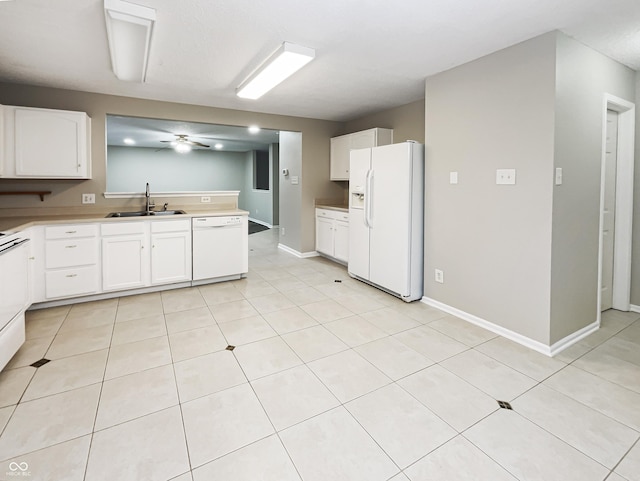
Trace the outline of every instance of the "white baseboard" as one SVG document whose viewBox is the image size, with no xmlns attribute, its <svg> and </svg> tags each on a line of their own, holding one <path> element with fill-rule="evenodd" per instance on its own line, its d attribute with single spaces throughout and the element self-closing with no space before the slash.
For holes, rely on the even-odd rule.
<svg viewBox="0 0 640 481">
<path fill-rule="evenodd" d="M 250 217 L 247 219 L 255 223 L 262 225 L 271 229 L 274 227 L 274 226 L 264 221 L 260 220 Z"/>
<path fill-rule="evenodd" d="M 302 253 L 291 248 L 283 244 L 278 243 L 278 248 L 282 250 L 299 258 L 305 258 L 316 257 L 320 255 L 315 251 L 308 252 Z"/>
<path fill-rule="evenodd" d="M 630 311 L 633 312 L 640 313 L 640 306 L 631 304 L 629 308 Z"/>
<path fill-rule="evenodd" d="M 533 350 L 548 356 L 553 357 L 565 349 L 579 341 L 599 328 L 599 322 L 597 321 L 573 333 L 550 346 L 538 341 L 534 340 L 516 332 L 441 302 L 427 297 L 422 297 L 421 302 L 446 312 L 473 324 L 488 330 Z"/>
</svg>

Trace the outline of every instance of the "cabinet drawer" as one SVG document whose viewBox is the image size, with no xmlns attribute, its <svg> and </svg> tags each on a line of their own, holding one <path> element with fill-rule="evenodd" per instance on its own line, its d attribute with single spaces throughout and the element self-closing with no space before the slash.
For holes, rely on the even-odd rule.
<svg viewBox="0 0 640 481">
<path fill-rule="evenodd" d="M 62 239 L 86 237 L 96 237 L 98 233 L 97 225 L 91 224 L 84 225 L 71 225 L 51 226 L 45 227 L 45 239 Z"/>
<path fill-rule="evenodd" d="M 325 209 L 318 209 L 317 207 L 316 211 L 316 215 L 319 217 L 328 218 L 333 218 L 332 213 L 332 211 Z"/>
<path fill-rule="evenodd" d="M 101 234 L 104 236 L 116 235 L 139 234 L 143 234 L 146 232 L 145 227 L 145 223 L 141 222 L 116 222 L 112 223 L 106 224 L 101 224 Z"/>
<path fill-rule="evenodd" d="M 156 221 L 151 221 L 151 232 L 153 233 L 174 232 L 191 231 L 191 222 L 190 218 L 185 220 Z"/>
<path fill-rule="evenodd" d="M 45 292 L 46 298 L 70 297 L 85 294 L 90 294 L 98 291 L 99 285 L 98 269 L 96 265 L 92 266 L 74 268 L 45 272 Z"/>
<path fill-rule="evenodd" d="M 98 243 L 97 238 L 82 238 L 80 239 L 47 240 L 45 248 L 45 265 L 47 269 L 95 264 L 98 262 Z"/>
<path fill-rule="evenodd" d="M 339 221 L 349 222 L 349 214 L 347 213 L 340 212 L 336 212 L 334 218 Z"/>
</svg>

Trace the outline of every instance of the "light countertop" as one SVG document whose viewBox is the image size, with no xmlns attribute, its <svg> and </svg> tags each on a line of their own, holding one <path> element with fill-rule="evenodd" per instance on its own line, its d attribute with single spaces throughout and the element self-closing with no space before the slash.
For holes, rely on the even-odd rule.
<svg viewBox="0 0 640 481">
<path fill-rule="evenodd" d="M 343 212 L 347 212 L 350 210 L 349 209 L 348 205 L 328 204 L 316 204 L 315 207 L 325 209 L 339 211 Z"/>
<path fill-rule="evenodd" d="M 167 220 L 171 219 L 176 220 L 196 217 L 217 216 L 248 215 L 249 212 L 239 209 L 227 209 L 223 210 L 216 210 L 206 211 L 200 210 L 183 214 L 164 216 L 118 217 L 104 217 L 112 211 L 101 214 L 94 213 L 90 214 L 79 214 L 75 213 L 63 215 L 30 216 L 14 217 L 0 217 L 0 232 L 18 232 L 35 225 L 44 225 L 78 223 L 89 223 L 126 222 L 146 220 Z"/>
</svg>

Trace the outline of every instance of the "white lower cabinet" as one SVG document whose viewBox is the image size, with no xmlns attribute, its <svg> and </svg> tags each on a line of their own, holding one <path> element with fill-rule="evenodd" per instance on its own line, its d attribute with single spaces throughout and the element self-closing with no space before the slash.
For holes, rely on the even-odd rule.
<svg viewBox="0 0 640 481">
<path fill-rule="evenodd" d="M 120 290 L 144 287 L 149 284 L 148 224 L 144 222 L 129 222 L 125 223 L 101 224 L 102 244 L 102 286 L 104 291 Z"/>
<path fill-rule="evenodd" d="M 98 293 L 100 291 L 99 270 L 98 227 L 94 224 L 84 224 L 80 225 L 60 225 L 44 227 L 44 296 L 46 300 Z"/>
<path fill-rule="evenodd" d="M 192 279 L 191 258 L 191 229 L 189 220 L 178 220 L 180 221 L 152 222 L 151 229 L 151 284 L 162 284 L 188 281 Z"/>
<path fill-rule="evenodd" d="M 348 230 L 349 213 L 327 209 L 316 208 L 316 251 L 322 254 L 329 256 L 342 262 L 348 262 L 349 235 Z"/>
</svg>

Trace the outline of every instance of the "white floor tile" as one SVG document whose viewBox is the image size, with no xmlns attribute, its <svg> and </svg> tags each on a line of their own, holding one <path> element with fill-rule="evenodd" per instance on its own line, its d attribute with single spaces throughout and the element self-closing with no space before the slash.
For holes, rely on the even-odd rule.
<svg viewBox="0 0 640 481">
<path fill-rule="evenodd" d="M 217 325 L 207 327 L 189 330 L 176 333 L 169 335 L 169 339 L 173 361 L 176 362 L 196 357 L 225 349 L 228 343 Z"/>
<path fill-rule="evenodd" d="M 50 318 L 32 319 L 28 316 L 26 316 L 26 321 L 25 325 L 26 331 L 26 339 L 29 340 L 45 337 L 52 338 L 58 331 L 63 322 L 64 318 L 55 318 L 57 317 Z"/>
<path fill-rule="evenodd" d="M 152 317 L 117 323 L 114 327 L 113 335 L 111 345 L 114 346 L 138 341 L 166 335 L 167 331 L 164 315 L 152 316 Z"/>
<path fill-rule="evenodd" d="M 300 366 L 256 380 L 251 383 L 259 399 L 277 431 L 284 429 L 292 425 L 338 406 L 340 403 L 306 366 Z"/>
<path fill-rule="evenodd" d="M 278 436 L 272 435 L 229 454 L 223 457 L 202 466 L 194 470 L 194 481 L 283 481 L 301 481 Z"/>
<path fill-rule="evenodd" d="M 636 392 L 640 393 L 640 351 L 637 344 L 621 339 L 614 338 L 610 339 L 598 347 L 584 355 L 573 363 L 573 366 L 589 372 L 607 380 L 625 387 Z"/>
<path fill-rule="evenodd" d="M 106 380 L 152 368 L 172 363 L 168 338 L 165 336 L 112 347 L 110 351 L 106 369 L 105 378 Z"/>
<path fill-rule="evenodd" d="M 439 362 L 469 349 L 467 345 L 461 343 L 427 326 L 422 326 L 410 330 L 404 331 L 393 336 L 396 339 L 405 344 L 409 347 L 435 362 Z"/>
<path fill-rule="evenodd" d="M 113 324 L 115 321 L 117 309 L 117 305 L 111 305 L 111 306 L 92 309 L 81 309 L 77 310 L 72 308 L 60 327 L 59 333 L 65 332 L 76 331 L 80 329 L 84 329 Z"/>
<path fill-rule="evenodd" d="M 16 408 L 0 439 L 0 459 L 6 459 L 28 453 L 82 436 L 91 433 L 97 408 L 100 389 L 99 384 L 86 387 L 31 401 L 20 403 Z"/>
<path fill-rule="evenodd" d="M 10 405 L 12 406 L 8 406 L 1 408 L 0 409 L 0 432 L 1 434 L 10 418 L 14 411 L 16 406 L 14 405 Z"/>
<path fill-rule="evenodd" d="M 629 452 L 616 468 L 614 472 L 630 481 L 640 481 L 640 442 L 637 442 L 636 444 Z"/>
<path fill-rule="evenodd" d="M 335 301 L 355 314 L 359 314 L 384 308 L 385 305 L 377 301 L 371 296 L 359 294 L 342 296 Z"/>
<path fill-rule="evenodd" d="M 421 323 L 403 314 L 392 308 L 386 307 L 385 308 L 363 313 L 360 316 L 386 333 L 390 335 L 421 326 Z"/>
<path fill-rule="evenodd" d="M 640 432 L 640 410 L 630 408 L 634 406 L 640 406 L 640 394 L 632 391 L 575 367 L 568 366 L 545 381 L 544 384 L 634 429 Z"/>
<path fill-rule="evenodd" d="M 106 381 L 103 385 L 99 405 L 95 426 L 95 431 L 100 430 L 155 412 L 159 411 L 178 404 L 178 398 L 173 368 L 170 364 Z M 135 392 L 141 393 L 138 395 L 131 395 Z"/>
<path fill-rule="evenodd" d="M 435 329 L 444 334 L 468 346 L 476 346 L 497 337 L 495 333 L 482 328 L 456 317 L 451 315 L 446 316 L 429 323 L 429 327 Z"/>
<path fill-rule="evenodd" d="M 85 481 L 107 481 L 128 479 L 137 480 L 145 479 L 154 480 L 167 480 L 189 470 L 189 461 L 182 424 L 180 410 L 177 406 L 130 421 L 95 433 L 92 442 Z"/>
<path fill-rule="evenodd" d="M 244 372 L 249 380 L 253 380 L 265 376 L 302 364 L 302 361 L 280 337 L 276 337 L 236 347 L 234 353 Z"/>
<path fill-rule="evenodd" d="M 300 289 L 290 290 L 286 292 L 286 297 L 297 306 L 311 303 L 321 301 L 327 299 L 327 296 L 316 289 L 312 287 L 305 287 Z"/>
<path fill-rule="evenodd" d="M 461 432 L 498 409 L 498 405 L 495 399 L 438 365 L 434 365 L 417 373 L 400 380 L 398 384 L 457 430 Z"/>
<path fill-rule="evenodd" d="M 166 314 L 165 317 L 167 330 L 169 334 L 216 325 L 216 321 L 207 306 L 188 310 Z"/>
<path fill-rule="evenodd" d="M 347 345 L 321 325 L 316 326 L 285 334 L 281 337 L 296 353 L 304 362 L 310 362 L 348 349 Z"/>
<path fill-rule="evenodd" d="M 248 300 L 240 300 L 212 305 L 210 306 L 210 310 L 213 316 L 218 323 L 221 323 L 235 320 L 259 315 L 259 313 Z"/>
<path fill-rule="evenodd" d="M 311 362 L 308 366 L 340 401 L 344 403 L 393 382 L 388 377 L 351 349 L 340 353 Z"/>
<path fill-rule="evenodd" d="M 311 303 L 300 307 L 319 323 L 325 323 L 351 316 L 354 314 L 353 312 L 331 299 Z"/>
<path fill-rule="evenodd" d="M 608 474 L 609 470 L 536 425 L 528 421 L 515 412 L 501 409 L 465 432 L 463 435 L 517 478 L 535 481 L 564 481 L 571 479 L 586 481 L 602 481 Z"/>
<path fill-rule="evenodd" d="M 274 433 L 274 430 L 252 389 L 247 383 L 182 404 L 182 410 L 191 464 L 195 468 Z"/>
<path fill-rule="evenodd" d="M 566 366 L 565 363 L 541 354 L 516 343 L 505 338 L 498 337 L 475 348 L 477 350 L 498 361 L 538 381 L 542 381 Z"/>
<path fill-rule="evenodd" d="M 454 437 L 457 433 L 437 416 L 402 389 L 396 385 L 392 384 L 372 392 L 346 404 L 347 409 L 399 467 L 403 469 Z"/>
<path fill-rule="evenodd" d="M 108 349 L 101 350 L 52 361 L 37 369 L 23 399 L 25 401 L 63 392 L 101 382 L 103 380 L 107 359 Z"/>
<path fill-rule="evenodd" d="M 385 481 L 399 472 L 398 468 L 357 422 L 349 414 L 344 408 L 340 407 L 294 426 L 279 434 L 298 471 L 305 481 Z"/>
<path fill-rule="evenodd" d="M 229 345 L 237 346 L 265 339 L 276 336 L 277 334 L 262 316 L 254 316 L 246 318 L 218 324 Z"/>
<path fill-rule="evenodd" d="M 210 305 L 240 300 L 244 300 L 244 297 L 240 291 L 228 283 L 217 283 L 199 287 L 200 293 L 207 304 Z"/>
<path fill-rule="evenodd" d="M 387 336 L 387 334 L 359 316 L 353 316 L 324 324 L 325 327 L 350 347 L 355 347 Z"/>
<path fill-rule="evenodd" d="M 281 293 L 273 294 L 251 298 L 249 302 L 260 314 L 264 314 L 280 310 L 295 307 L 294 303 Z"/>
<path fill-rule="evenodd" d="M 423 369 L 433 364 L 433 362 L 392 337 L 384 337 L 384 338 L 356 347 L 356 351 L 394 381 Z"/>
<path fill-rule="evenodd" d="M 487 356 L 476 351 L 472 350 L 460 354 L 441 363 L 442 366 L 497 400 L 510 401 L 538 383 L 534 380 Z"/>
<path fill-rule="evenodd" d="M 46 354 L 47 359 L 58 359 L 88 352 L 104 349 L 110 346 L 113 328 L 112 324 L 85 329 L 80 329 L 76 331 L 60 332 L 54 339 Z"/>
<path fill-rule="evenodd" d="M 308 314 L 298 307 L 293 307 L 291 308 L 285 309 L 265 314 L 263 316 L 275 331 L 280 335 L 317 325 L 319 324 L 310 316 Z"/>
<path fill-rule="evenodd" d="M 164 313 L 161 299 L 159 293 L 153 293 L 137 296 L 133 296 L 126 298 L 121 298 L 118 307 L 116 317 L 116 322 L 120 322 L 125 321 L 149 317 L 157 315 L 161 315 Z"/>
<path fill-rule="evenodd" d="M 24 393 L 36 372 L 36 368 L 29 366 L 19 368 L 0 371 L 0 407 L 3 407 L 17 404 L 23 396 Z"/>
<path fill-rule="evenodd" d="M 185 402 L 241 384 L 246 383 L 247 379 L 241 369 L 234 355 L 228 350 L 221 351 L 179 362 L 174 364 L 176 380 L 181 402 Z"/>
<path fill-rule="evenodd" d="M 164 313 L 173 313 L 186 310 L 192 310 L 195 308 L 203 307 L 207 306 L 197 286 L 192 288 L 187 288 L 168 290 L 161 293 L 162 304 Z"/>
<path fill-rule="evenodd" d="M 442 481 L 446 480 L 467 481 L 485 480 L 498 481 L 518 481 L 512 475 L 462 436 L 458 436 L 453 439 L 405 470 L 411 481 Z"/>
<path fill-rule="evenodd" d="M 538 385 L 517 399 L 512 404 L 513 408 L 520 414 L 610 469 L 614 468 L 619 461 L 640 436 L 636 431 L 554 390 L 543 385 Z"/>
<path fill-rule="evenodd" d="M 39 338 L 28 340 L 26 340 L 20 348 L 4 368 L 6 370 L 14 369 L 15 368 L 28 366 L 38 360 L 42 359 L 49 348 L 53 340 L 53 337 L 46 337 L 44 338 Z"/>
<path fill-rule="evenodd" d="M 13 476 L 7 479 L 25 479 L 43 481 L 83 481 L 86 467 L 91 438 L 90 434 L 81 437 L 13 458 L 0 463 L 0 472 Z M 19 466 L 27 468 L 24 472 Z M 10 467 L 10 463 L 18 463 L 14 464 Z"/>
</svg>

